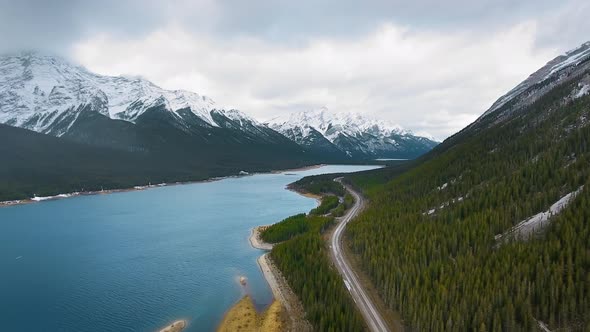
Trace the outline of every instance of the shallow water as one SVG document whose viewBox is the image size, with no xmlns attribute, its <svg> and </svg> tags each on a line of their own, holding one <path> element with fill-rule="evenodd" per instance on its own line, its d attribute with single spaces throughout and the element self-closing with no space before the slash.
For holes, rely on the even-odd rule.
<svg viewBox="0 0 590 332">
<path fill-rule="evenodd" d="M 248 278 L 247 291 L 260 309 L 272 302 L 272 294 L 256 262 L 262 252 L 250 246 L 248 239 L 253 226 L 273 223 L 293 214 L 308 211 L 316 205 L 316 201 L 284 189 L 286 185 L 305 176 L 314 174 L 357 171 L 374 168 L 370 166 L 324 166 L 320 168 L 276 174 L 263 174 L 212 182 L 154 188 L 147 190 L 78 197 L 32 204 L 0 208 L 0 330 L 20 331 L 154 331 L 179 318 L 187 319 L 189 325 L 186 331 L 212 331 L 219 323 L 225 311 L 242 296 L 244 291 L 237 281 L 238 275 Z"/>
</svg>

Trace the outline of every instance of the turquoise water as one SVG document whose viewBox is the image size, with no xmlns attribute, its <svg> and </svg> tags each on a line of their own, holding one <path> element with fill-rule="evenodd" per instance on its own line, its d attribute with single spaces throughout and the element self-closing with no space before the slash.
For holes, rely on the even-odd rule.
<svg viewBox="0 0 590 332">
<path fill-rule="evenodd" d="M 272 294 L 256 262 L 262 251 L 251 248 L 248 239 L 253 226 L 273 223 L 293 214 L 308 211 L 316 205 L 315 201 L 284 189 L 286 185 L 305 176 L 314 174 L 357 171 L 374 168 L 369 166 L 325 166 L 315 169 L 277 174 L 262 174 L 213 182 L 155 188 L 148 190 L 79 197 L 32 204 L 0 208 L 0 329 L 8 331 L 155 331 L 177 319 L 188 319 L 188 331 L 212 331 L 219 323 L 225 311 L 246 292 L 250 294 L 258 307 L 262 308 L 271 302 Z M 236 280 L 239 275 L 248 277 L 247 290 L 243 289 Z"/>
</svg>

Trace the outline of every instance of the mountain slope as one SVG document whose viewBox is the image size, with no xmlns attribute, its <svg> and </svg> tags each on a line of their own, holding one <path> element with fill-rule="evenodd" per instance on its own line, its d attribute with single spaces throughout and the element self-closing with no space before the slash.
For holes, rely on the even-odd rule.
<svg viewBox="0 0 590 332">
<path fill-rule="evenodd" d="M 293 145 L 282 136 L 237 110 L 222 110 L 211 99 L 191 92 L 179 90 L 165 90 L 144 79 L 136 78 L 103 76 L 92 73 L 81 67 L 72 65 L 62 58 L 35 53 L 23 53 L 18 55 L 0 57 L 0 123 L 6 124 L 56 136 L 79 140 L 85 143 L 129 150 L 150 148 L 149 144 L 137 140 L 146 122 L 156 117 L 168 125 L 195 137 L 202 142 L 215 142 L 223 139 L 210 136 L 225 134 L 234 138 L 231 142 L 245 144 L 268 143 Z M 148 128 L 158 134 L 153 120 Z"/>
<path fill-rule="evenodd" d="M 529 105 L 554 87 L 570 80 L 580 74 L 583 74 L 590 66 L 590 41 L 579 47 L 553 59 L 540 69 L 531 75 L 524 81 L 505 95 L 499 98 L 480 118 L 481 119 L 495 112 L 500 113 L 519 108 Z M 584 86 L 588 86 L 588 82 L 584 82 Z"/>
<path fill-rule="evenodd" d="M 119 119 L 134 122 L 150 107 L 162 104 L 180 120 L 185 117 L 177 110 L 188 109 L 203 121 L 204 126 L 216 126 L 209 113 L 214 107 L 214 102 L 208 98 L 191 92 L 179 90 L 171 91 L 162 89 L 150 82 L 140 78 L 114 77 L 94 74 L 81 67 L 72 65 L 62 58 L 30 52 L 17 55 L 0 57 L 0 121 L 3 123 L 57 136 L 63 135 L 75 120 L 80 107 L 87 107 L 112 119 Z"/>
<path fill-rule="evenodd" d="M 144 79 L 96 75 L 61 58 L 31 52 L 0 57 L 0 123 L 16 126 L 94 146 L 117 149 L 124 151 L 163 154 L 180 162 L 187 160 L 197 160 L 203 164 L 236 165 L 241 164 L 274 167 L 292 167 L 315 163 L 345 161 L 350 159 L 341 153 L 328 153 L 305 149 L 279 133 L 237 110 L 226 110 L 217 106 L 211 99 L 191 92 L 179 90 L 165 90 Z"/>
<path fill-rule="evenodd" d="M 314 128 L 307 125 L 301 126 L 281 126 L 283 127 L 270 126 L 275 129 L 291 140 L 309 151 L 328 156 L 333 156 L 349 160 L 353 157 L 347 154 L 330 141 Z"/>
<path fill-rule="evenodd" d="M 437 143 L 430 139 L 413 135 L 413 134 L 387 122 L 366 118 L 356 114 L 332 114 L 325 108 L 317 110 L 295 113 L 282 117 L 275 118 L 269 121 L 269 126 L 283 134 L 307 149 L 322 150 L 328 153 L 343 153 L 351 158 L 360 159 L 391 158 L 414 158 L 432 149 Z"/>
<path fill-rule="evenodd" d="M 372 203 L 348 229 L 349 243 L 353 252 L 360 257 L 360 268 L 366 272 L 387 305 L 402 315 L 405 325 L 414 330 L 444 331 L 448 330 L 523 331 L 538 330 L 541 325 L 554 329 L 582 331 L 590 329 L 590 192 L 590 96 L 585 88 L 590 77 L 587 58 L 581 56 L 572 61 L 562 59 L 548 63 L 547 79 L 522 84 L 507 97 L 501 98 L 487 114 L 416 161 L 411 169 L 381 170 L 349 177 L 349 181 L 363 188 Z M 549 220 L 538 225 L 525 237 L 506 237 L 519 225 L 541 220 L 540 215 Z M 566 201 L 554 214 L 541 214 Z M 583 54 L 585 46 L 569 54 Z"/>
<path fill-rule="evenodd" d="M 36 53 L 24 53 L 17 55 L 0 57 L 0 123 L 37 132 L 45 135 L 35 135 L 27 131 L 16 131 L 10 127 L 1 127 L 8 137 L 13 134 L 31 145 L 5 145 L 4 157 L 11 160 L 0 166 L 0 171 L 5 173 L 6 182 L 0 193 L 3 199 L 22 198 L 33 193 L 47 195 L 71 191 L 119 188 L 158 182 L 188 181 L 235 174 L 244 171 L 249 172 L 298 167 L 326 162 L 340 162 L 347 159 L 339 155 L 326 155 L 309 151 L 277 132 L 239 111 L 219 108 L 209 98 L 185 91 L 167 91 L 141 78 L 115 77 L 96 75 L 81 67 L 75 66 L 60 58 Z M 51 155 L 61 156 L 64 152 L 63 159 L 52 164 Z M 102 156 L 102 160 L 90 157 L 94 154 Z M 41 155 L 34 145 L 44 148 Z M 44 165 L 56 170 L 48 173 Z M 89 159 L 99 170 L 88 165 Z"/>
<path fill-rule="evenodd" d="M 67 192 L 131 187 L 137 184 L 166 182 L 172 176 L 179 179 L 191 177 L 191 169 L 180 170 L 177 166 L 174 171 L 170 168 L 166 168 L 162 171 L 163 166 L 171 166 L 162 161 L 157 161 L 144 154 L 126 152 L 109 149 L 92 147 L 62 139 L 49 136 L 23 129 L 0 124 L 0 140 L 5 143 L 0 145 L 0 154 L 2 158 L 0 165 L 0 201 L 12 199 L 22 199 L 36 196 L 44 196 Z M 207 174 L 200 176 L 204 179 Z"/>
<path fill-rule="evenodd" d="M 54 137 L 24 129 L 0 124 L 0 139 L 5 143 L 0 146 L 0 201 L 29 198 L 35 196 L 49 196 L 63 193 L 127 188 L 142 185 L 202 180 L 221 176 L 236 175 L 241 171 L 255 172 L 309 165 L 313 161 L 299 151 L 299 146 L 289 142 L 294 150 L 289 150 L 289 145 L 263 144 L 232 144 L 244 138 L 240 135 L 228 136 L 223 133 L 211 133 L 216 140 L 215 144 L 202 144 L 195 154 L 193 136 L 177 130 L 171 125 L 162 124 L 158 115 L 158 110 L 154 110 L 152 119 L 140 119 L 145 124 L 140 131 L 127 122 L 104 117 L 99 121 L 107 121 L 106 126 L 97 126 L 97 119 L 90 119 L 88 129 L 103 133 L 106 140 L 114 140 L 118 145 L 123 141 L 131 146 L 131 142 L 140 142 L 130 151 L 100 146 L 84 144 L 65 137 Z M 117 121 L 121 127 L 113 131 L 109 121 Z M 158 134 L 151 133 L 148 123 L 155 123 Z M 80 118 L 101 116 L 95 113 L 81 114 Z M 147 117 L 152 112 L 148 111 L 142 116 Z M 147 150 L 143 144 L 150 145 Z M 121 135 L 128 129 L 126 136 Z M 85 128 L 79 129 L 82 134 Z"/>
</svg>

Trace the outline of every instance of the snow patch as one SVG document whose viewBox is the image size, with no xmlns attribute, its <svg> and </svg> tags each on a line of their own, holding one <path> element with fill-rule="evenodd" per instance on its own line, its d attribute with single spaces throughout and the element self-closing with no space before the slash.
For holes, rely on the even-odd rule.
<svg viewBox="0 0 590 332">
<path fill-rule="evenodd" d="M 559 74 L 563 70 L 578 65 L 590 57 L 590 42 L 587 42 L 575 49 L 567 52 L 564 54 L 552 60 L 500 98 L 485 112 L 475 121 L 478 122 L 489 114 L 494 112 L 502 107 L 512 100 L 521 95 L 531 87 Z"/>
<path fill-rule="evenodd" d="M 178 110 L 188 109 L 211 126 L 217 126 L 209 113 L 216 105 L 211 99 L 192 92 L 181 90 L 165 90 L 142 78 L 104 76 L 92 73 L 82 67 L 72 65 L 62 58 L 29 52 L 11 56 L 0 56 L 0 122 L 45 133 L 49 132 L 56 121 L 65 122 L 64 128 L 69 128 L 83 108 L 87 107 L 113 119 L 119 119 L 133 122 L 151 106 L 162 105 L 179 117 Z M 63 133 L 54 133 L 58 136 Z"/>
<path fill-rule="evenodd" d="M 552 332 L 545 323 L 539 320 L 535 319 L 538 324 L 539 328 L 544 332 Z"/>
<path fill-rule="evenodd" d="M 580 186 L 577 190 L 566 195 L 561 198 L 550 207 L 547 211 L 541 212 L 531 217 L 520 222 L 505 233 L 500 235 L 496 235 L 496 240 L 499 240 L 509 235 L 516 238 L 525 238 L 545 227 L 548 223 L 551 217 L 558 214 L 582 191 L 584 186 Z"/>
<path fill-rule="evenodd" d="M 581 98 L 582 97 L 590 92 L 590 84 L 582 84 L 580 83 L 578 87 L 580 89 L 574 94 L 573 99 Z"/>
<path fill-rule="evenodd" d="M 35 196 L 30 199 L 33 201 L 38 202 L 43 201 L 56 199 L 63 198 L 67 198 L 72 196 L 76 193 L 71 193 L 73 194 L 60 194 L 52 196 Z"/>
<path fill-rule="evenodd" d="M 461 195 L 460 197 L 452 199 L 443 203 L 437 208 L 436 207 L 431 209 L 426 212 L 423 212 L 422 215 L 431 215 L 435 213 L 438 210 L 444 209 L 446 207 L 450 205 L 458 202 L 462 202 L 464 199 L 463 195 L 462 197 Z"/>
<path fill-rule="evenodd" d="M 558 71 L 572 65 L 577 65 L 589 55 L 590 55 L 590 47 L 586 49 L 579 52 L 577 52 L 583 48 L 585 44 L 579 48 L 575 50 L 567 52 L 564 56 L 567 57 L 563 61 L 553 66 L 550 71 L 545 77 L 545 80 L 551 76 Z"/>
</svg>

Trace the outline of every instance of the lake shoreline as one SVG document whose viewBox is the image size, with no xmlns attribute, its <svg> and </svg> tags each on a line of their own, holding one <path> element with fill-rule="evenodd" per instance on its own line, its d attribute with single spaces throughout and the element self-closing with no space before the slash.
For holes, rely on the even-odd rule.
<svg viewBox="0 0 590 332">
<path fill-rule="evenodd" d="M 270 252 L 267 252 L 257 259 L 258 265 L 271 289 L 275 300 L 280 302 L 286 311 L 290 322 L 290 331 L 301 331 L 303 332 L 312 330 L 311 324 L 305 319 L 305 312 L 302 304 L 297 296 L 292 290 L 280 271 L 276 266 L 270 256 Z"/>
<path fill-rule="evenodd" d="M 157 184 L 153 185 L 151 184 L 126 188 L 101 190 L 99 191 L 83 191 L 67 193 L 63 193 L 50 196 L 26 198 L 28 199 L 14 200 L 0 201 L 0 208 L 9 206 L 22 205 L 69 198 L 81 196 L 86 196 L 117 193 L 145 190 L 155 188 L 172 186 L 185 185 L 214 182 L 234 178 L 238 178 L 262 174 L 278 174 L 295 171 L 301 171 L 319 168 L 326 165 L 324 164 L 317 164 L 303 167 L 278 170 L 273 170 L 266 172 L 258 172 L 239 175 L 231 175 L 219 177 L 214 177 L 206 179 L 200 180 Z"/>
<path fill-rule="evenodd" d="M 281 272 L 276 266 L 270 256 L 270 252 L 275 244 L 265 242 L 260 236 L 260 232 L 271 225 L 261 225 L 253 228 L 249 237 L 249 242 L 253 248 L 267 251 L 257 259 L 259 267 L 273 294 L 274 300 L 280 302 L 287 312 L 291 325 L 290 331 L 312 331 L 312 326 L 305 318 L 305 312 L 301 303 L 298 297 L 292 290 Z M 288 185 L 286 189 L 308 198 L 314 198 L 319 206 L 322 196 L 303 192 L 295 189 Z"/>
<path fill-rule="evenodd" d="M 264 225 L 262 226 L 257 226 L 252 229 L 250 234 L 249 241 L 252 247 L 256 249 L 268 251 L 272 250 L 274 246 L 274 244 L 268 243 L 263 241 L 260 237 L 260 233 L 265 229 L 271 225 Z"/>
<path fill-rule="evenodd" d="M 31 294 L 37 299 L 31 308 L 45 308 L 52 305 L 51 299 L 61 295 L 58 288 L 45 288 L 41 283 L 29 285 L 26 267 L 42 271 L 34 278 L 61 278 L 64 272 L 80 281 L 79 286 L 64 295 L 64 306 L 59 308 L 60 320 L 49 312 L 30 323 L 34 330 L 95 326 L 116 330 L 124 324 L 142 330 L 156 332 L 181 320 L 186 320 L 187 327 L 182 331 L 205 330 L 214 331 L 227 309 L 232 306 L 232 300 L 247 294 L 253 297 L 255 308 L 261 310 L 272 302 L 273 294 L 262 272 L 266 263 L 259 257 L 266 252 L 251 249 L 248 237 L 255 226 L 271 224 L 291 215 L 306 212 L 315 207 L 314 201 L 286 190 L 288 184 L 304 176 L 328 173 L 350 172 L 371 169 L 375 166 L 329 165 L 301 172 L 253 175 L 247 178 L 234 178 L 202 185 L 172 186 L 166 189 L 107 196 L 93 196 L 45 204 L 34 204 L 0 210 L 2 224 L 3 246 L 7 267 L 13 274 L 8 275 L 12 288 L 0 302 L 12 314 L 7 321 L 7 327 L 19 327 L 30 304 L 22 308 L 15 307 L 21 294 Z M 115 282 L 113 291 L 126 297 L 99 298 L 91 296 L 102 292 Z M 128 294 L 125 287 L 132 279 L 138 291 Z M 137 315 L 133 304 L 146 303 L 141 315 Z M 106 313 L 114 319 L 103 316 L 90 319 L 94 312 Z M 109 245 L 96 241 L 97 237 L 109 239 Z M 282 273 L 290 285 L 292 275 Z M 282 268 L 282 261 L 274 261 L 276 268 Z M 139 251 L 149 254 L 136 259 Z M 291 324 L 284 309 L 286 326 Z M 53 249 L 39 251 L 38 247 L 48 247 Z M 55 258 L 52 264 L 42 264 Z M 69 250 L 73 245 L 80 250 Z M 112 310 L 123 303 L 124 307 Z M 61 254 L 55 259 L 56 251 Z"/>
</svg>

